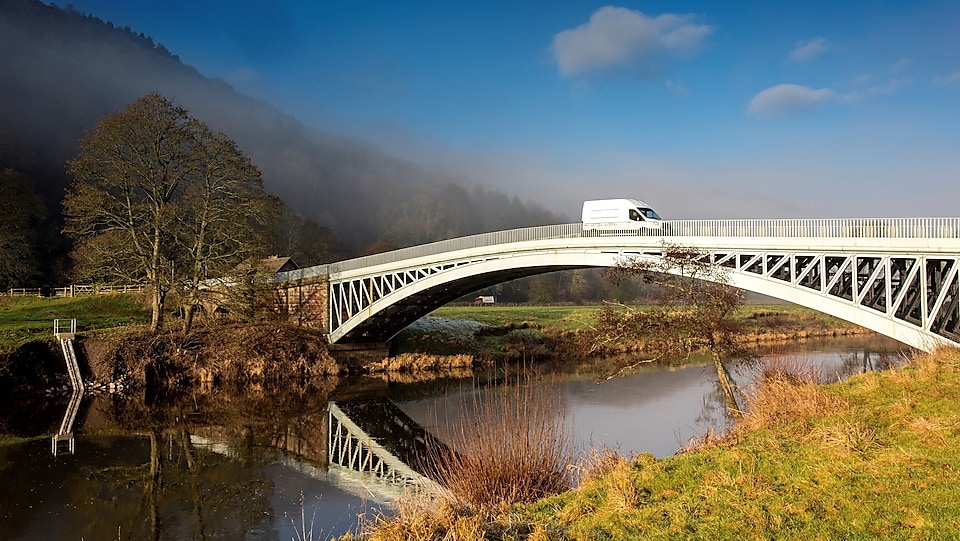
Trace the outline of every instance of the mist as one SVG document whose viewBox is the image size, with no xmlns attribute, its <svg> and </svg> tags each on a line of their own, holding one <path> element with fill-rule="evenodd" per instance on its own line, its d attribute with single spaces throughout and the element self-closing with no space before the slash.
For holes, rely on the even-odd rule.
<svg viewBox="0 0 960 541">
<path fill-rule="evenodd" d="M 65 162 L 75 154 L 80 137 L 95 129 L 99 120 L 149 92 L 160 92 L 212 128 L 232 138 L 262 172 L 265 188 L 306 219 L 331 228 L 349 257 L 372 250 L 403 246 L 491 230 L 562 222 L 561 214 L 535 199 L 524 201 L 505 190 L 484 185 L 450 171 L 442 171 L 388 154 L 370 142 L 326 132 L 320 127 L 309 126 L 273 105 L 242 95 L 224 81 L 207 78 L 147 36 L 80 13 L 30 0 L 13 0 L 0 9 L 0 62 L 5 78 L 0 88 L 0 167 L 14 168 L 34 180 L 57 221 L 59 203 L 70 180 L 65 172 Z"/>
</svg>

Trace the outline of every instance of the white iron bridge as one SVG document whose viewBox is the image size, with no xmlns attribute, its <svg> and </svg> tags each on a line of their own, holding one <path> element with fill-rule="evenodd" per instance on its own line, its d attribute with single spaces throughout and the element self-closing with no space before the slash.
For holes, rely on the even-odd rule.
<svg viewBox="0 0 960 541">
<path fill-rule="evenodd" d="M 584 231 L 580 223 L 516 229 L 469 236 L 278 274 L 278 281 L 289 282 L 320 276 L 329 277 L 329 343 L 385 342 L 412 322 L 448 302 L 479 289 L 517 278 L 560 270 L 613 266 L 629 257 L 653 260 L 660 258 L 664 243 L 696 248 L 708 254 L 710 262 L 726 267 L 731 285 L 801 305 L 847 320 L 922 350 L 960 343 L 960 312 L 958 284 L 960 257 L 960 218 L 889 218 L 881 219 L 774 219 L 665 221 L 660 229 Z"/>
</svg>

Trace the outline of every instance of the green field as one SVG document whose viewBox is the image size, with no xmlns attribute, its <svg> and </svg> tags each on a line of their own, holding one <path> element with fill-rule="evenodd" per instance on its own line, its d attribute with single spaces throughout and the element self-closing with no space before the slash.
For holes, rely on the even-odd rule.
<svg viewBox="0 0 960 541">
<path fill-rule="evenodd" d="M 590 306 L 537 306 L 521 305 L 519 306 L 445 306 L 434 311 L 431 315 L 439 317 L 474 320 L 496 326 L 513 324 L 530 323 L 545 329 L 565 330 L 569 331 L 583 329 L 596 324 L 597 314 L 603 307 L 598 305 Z M 784 303 L 782 304 L 743 304 L 738 311 L 738 316 L 750 331 L 758 327 L 768 328 L 788 325 L 792 328 L 807 326 L 822 328 L 838 328 L 850 325 L 832 317 L 798 305 Z"/>
<path fill-rule="evenodd" d="M 78 332 L 88 332 L 92 330 L 150 323 L 150 312 L 139 294 L 105 294 L 100 295 L 69 298 L 61 297 L 44 298 L 36 297 L 0 297 L 0 354 L 10 352 L 24 343 L 32 340 L 53 338 L 53 324 L 55 319 L 77 319 Z"/>
<path fill-rule="evenodd" d="M 439 317 L 474 320 L 496 326 L 500 326 L 512 324 L 530 323 L 545 328 L 564 330 L 574 330 L 583 328 L 596 323 L 596 313 L 602 308 L 599 306 L 444 306 L 430 314 Z"/>
</svg>

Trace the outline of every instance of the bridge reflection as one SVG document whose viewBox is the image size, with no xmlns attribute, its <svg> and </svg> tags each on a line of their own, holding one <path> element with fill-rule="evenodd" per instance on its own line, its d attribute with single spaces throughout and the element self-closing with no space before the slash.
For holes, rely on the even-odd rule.
<svg viewBox="0 0 960 541">
<path fill-rule="evenodd" d="M 440 489 L 427 475 L 427 462 L 431 457 L 442 456 L 447 448 L 408 416 L 388 398 L 371 400 L 329 403 L 329 462 L 358 472 L 368 473 L 391 483 L 436 491 Z"/>
<path fill-rule="evenodd" d="M 89 433 L 92 438 L 101 430 L 116 431 L 115 422 L 103 423 L 103 405 L 123 408 L 113 412 L 117 420 L 129 417 L 131 408 L 148 424 L 136 422 L 131 434 L 155 439 L 161 434 L 177 439 L 184 437 L 189 446 L 238 460 L 280 465 L 312 478 L 323 480 L 353 495 L 382 502 L 389 501 L 410 490 L 433 493 L 442 491 L 441 487 L 425 473 L 428 456 L 445 453 L 445 445 L 410 418 L 392 401 L 383 397 L 352 398 L 345 401 L 309 400 L 299 415 L 271 417 L 267 408 L 260 408 L 265 418 L 227 416 L 210 410 L 177 413 L 172 424 L 144 418 L 156 414 L 141 410 L 137 400 L 103 396 L 85 397 L 81 391 L 71 396 L 56 434 L 51 435 L 51 451 L 54 457 L 65 453 L 74 454 L 76 449 L 75 425 L 80 427 L 79 434 Z M 88 405 L 86 416 L 77 416 L 84 402 Z"/>
</svg>

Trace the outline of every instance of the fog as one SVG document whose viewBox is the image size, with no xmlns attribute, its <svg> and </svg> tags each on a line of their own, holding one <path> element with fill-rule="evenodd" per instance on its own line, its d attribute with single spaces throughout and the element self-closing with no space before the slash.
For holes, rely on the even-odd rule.
<svg viewBox="0 0 960 541">
<path fill-rule="evenodd" d="M 508 191 L 488 188 L 474 179 L 390 155 L 371 142 L 330 133 L 305 124 L 277 107 L 238 93 L 225 82 L 207 78 L 148 37 L 71 10 L 63 10 L 31 0 L 17 0 L 0 10 L 0 67 L 5 75 L 0 90 L 0 167 L 11 167 L 32 178 L 56 215 L 69 179 L 64 172 L 66 161 L 76 153 L 78 139 L 95 128 L 99 120 L 149 92 L 159 92 L 214 129 L 232 137 L 263 174 L 265 188 L 307 219 L 332 227 L 349 254 L 357 254 L 379 241 L 381 247 L 394 247 L 496 229 L 562 222 L 562 218 L 539 201 L 523 202 Z M 416 218 L 429 215 L 429 222 Z"/>
</svg>

